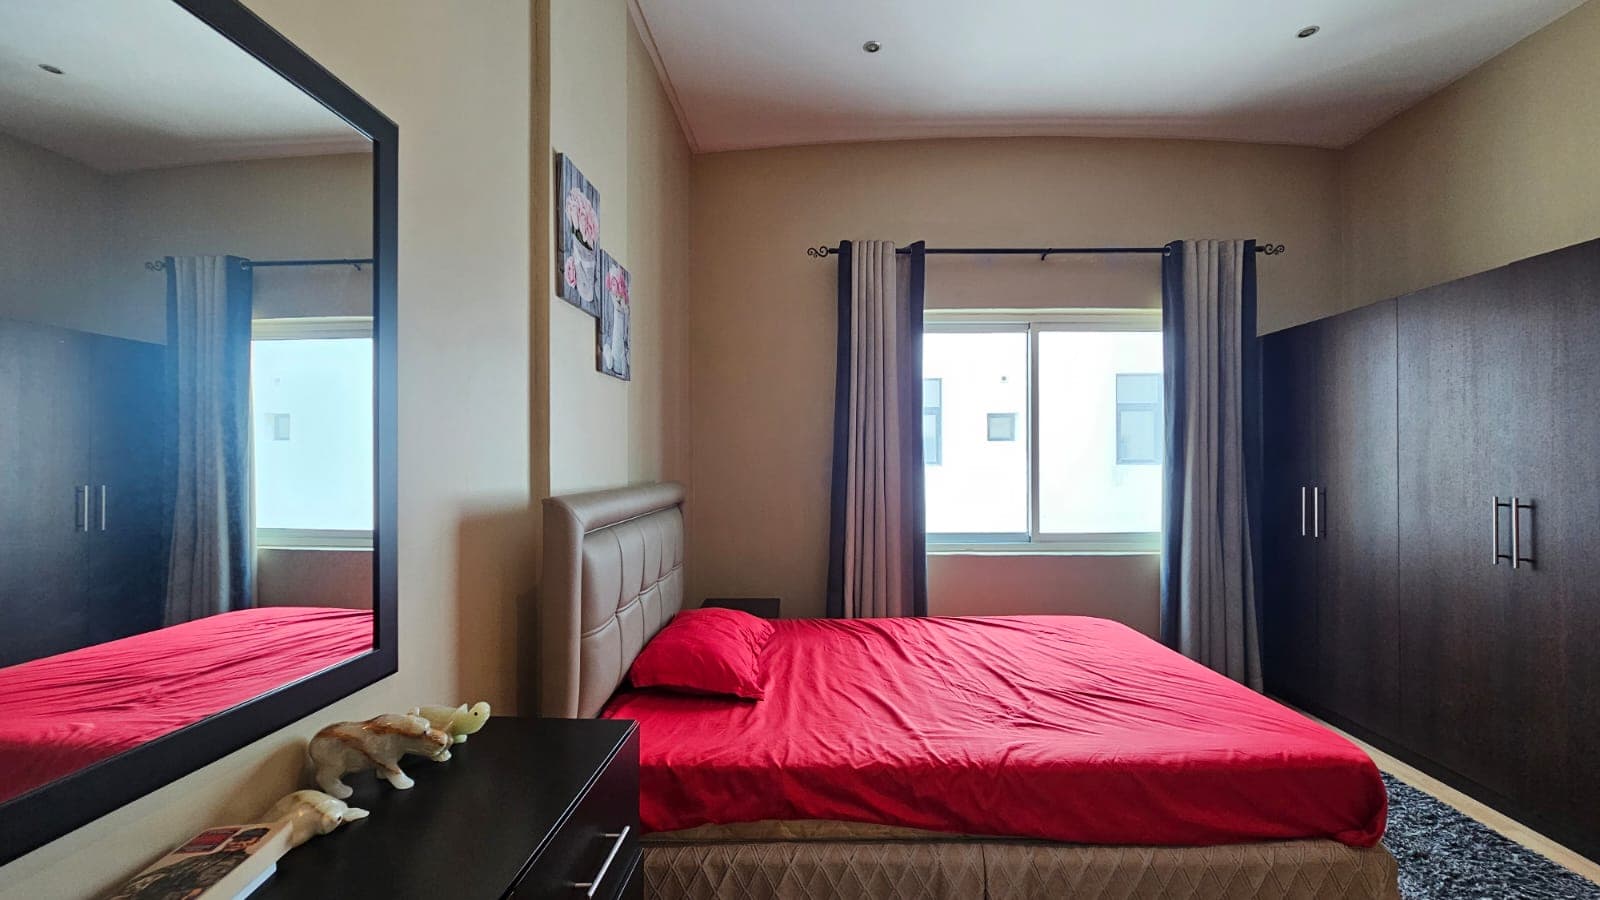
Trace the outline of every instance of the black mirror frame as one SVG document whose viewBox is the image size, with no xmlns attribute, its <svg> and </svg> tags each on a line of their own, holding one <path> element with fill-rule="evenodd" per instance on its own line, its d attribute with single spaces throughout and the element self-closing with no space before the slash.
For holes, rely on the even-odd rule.
<svg viewBox="0 0 1600 900">
<path fill-rule="evenodd" d="M 87 767 L 0 805 L 0 864 L 4 864 L 397 671 L 398 645 L 396 547 L 397 503 L 397 330 L 396 315 L 397 195 L 397 125 L 236 0 L 172 0 L 336 114 L 373 141 L 373 262 L 375 361 L 375 409 L 374 650 L 284 686 L 184 728 Z"/>
</svg>

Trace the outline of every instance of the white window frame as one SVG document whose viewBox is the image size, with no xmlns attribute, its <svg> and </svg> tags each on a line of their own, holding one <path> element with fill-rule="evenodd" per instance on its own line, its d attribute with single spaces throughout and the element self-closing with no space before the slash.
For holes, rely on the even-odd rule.
<svg viewBox="0 0 1600 900">
<path fill-rule="evenodd" d="M 340 316 L 336 317 L 301 317 L 256 319 L 252 321 L 252 341 L 334 339 L 372 339 L 374 335 L 373 317 Z M 256 549 L 312 549 L 371 550 L 373 546 L 373 530 L 271 528 L 255 528 Z"/>
<path fill-rule="evenodd" d="M 1108 331 L 1115 332 L 1162 331 L 1162 318 L 1160 309 L 1100 309 L 1080 308 L 1015 310 L 981 309 L 937 309 L 924 312 L 924 333 L 983 333 L 1022 332 L 1027 335 L 1026 354 L 1028 420 L 1026 424 L 1027 503 L 1029 528 L 1028 533 L 928 533 L 927 552 L 938 554 L 1090 554 L 1099 555 L 1160 553 L 1162 546 L 1162 532 L 1070 533 L 1041 532 L 1040 497 L 1040 444 L 1038 427 L 1040 407 L 1038 394 L 1040 334 L 1049 331 Z"/>
</svg>

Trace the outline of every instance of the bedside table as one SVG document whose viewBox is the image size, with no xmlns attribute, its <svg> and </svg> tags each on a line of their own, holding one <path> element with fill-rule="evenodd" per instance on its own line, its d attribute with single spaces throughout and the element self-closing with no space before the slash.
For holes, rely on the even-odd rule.
<svg viewBox="0 0 1600 900">
<path fill-rule="evenodd" d="M 701 608 L 723 608 L 740 610 L 765 619 L 779 619 L 780 598 L 709 598 L 703 601 Z"/>
<path fill-rule="evenodd" d="M 347 776 L 356 793 L 347 802 L 372 814 L 310 841 L 280 859 L 276 875 L 252 896 L 252 900 L 427 897 L 475 900 L 555 898 L 609 900 L 640 900 L 643 895 L 638 805 L 639 749 L 637 726 L 633 721 L 514 718 L 491 718 L 480 732 L 451 750 L 453 758 L 444 764 L 409 755 L 400 764 L 417 783 L 411 790 L 397 791 L 368 772 Z"/>
</svg>

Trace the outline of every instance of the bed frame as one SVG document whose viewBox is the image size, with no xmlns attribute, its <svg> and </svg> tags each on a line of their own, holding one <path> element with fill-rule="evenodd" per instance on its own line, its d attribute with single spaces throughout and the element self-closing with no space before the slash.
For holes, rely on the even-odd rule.
<svg viewBox="0 0 1600 900">
<path fill-rule="evenodd" d="M 1018 900 L 1075 897 L 1158 898 L 1282 898 L 1286 900 L 1398 900 L 1396 863 L 1383 846 L 1360 850 L 1327 839 L 1203 847 L 1097 846 L 951 835 L 849 823 L 771 822 L 705 827 L 644 837 L 646 896 L 671 900 L 770 898 L 792 900 L 912 898 Z M 684 488 L 668 482 L 545 500 L 543 582 L 539 603 L 541 714 L 592 718 L 621 684 L 637 652 L 684 604 Z"/>
</svg>

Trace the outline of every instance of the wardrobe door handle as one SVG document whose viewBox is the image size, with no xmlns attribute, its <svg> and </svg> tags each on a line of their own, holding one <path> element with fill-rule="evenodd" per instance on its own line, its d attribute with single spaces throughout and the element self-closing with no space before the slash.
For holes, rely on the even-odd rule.
<svg viewBox="0 0 1600 900">
<path fill-rule="evenodd" d="M 89 519 L 90 515 L 89 508 L 90 501 L 89 492 L 89 485 L 75 486 L 74 506 L 75 518 L 75 530 L 81 532 L 87 532 L 89 528 Z"/>
<path fill-rule="evenodd" d="M 108 486 L 103 484 L 99 486 L 99 495 L 98 500 L 99 504 L 98 527 L 100 532 L 107 532 L 107 510 Z"/>
<path fill-rule="evenodd" d="M 1525 510 L 1532 511 L 1535 506 L 1532 502 L 1523 503 L 1519 497 L 1513 497 L 1510 506 L 1512 518 L 1512 546 L 1511 557 L 1513 569 L 1517 569 L 1521 563 L 1534 564 L 1534 559 L 1530 557 L 1523 557 L 1521 547 L 1521 512 Z"/>
<path fill-rule="evenodd" d="M 1492 548 L 1493 564 L 1497 566 L 1505 556 L 1500 552 L 1501 540 L 1501 531 L 1499 513 L 1503 505 L 1498 496 L 1494 495 L 1492 499 Z"/>
<path fill-rule="evenodd" d="M 1308 533 L 1308 529 L 1306 521 L 1307 509 L 1307 487 L 1302 485 L 1300 489 L 1300 535 L 1303 539 Z"/>
<path fill-rule="evenodd" d="M 1312 487 L 1312 524 L 1313 538 L 1322 539 L 1322 496 L 1325 490 L 1320 487 Z"/>
</svg>

